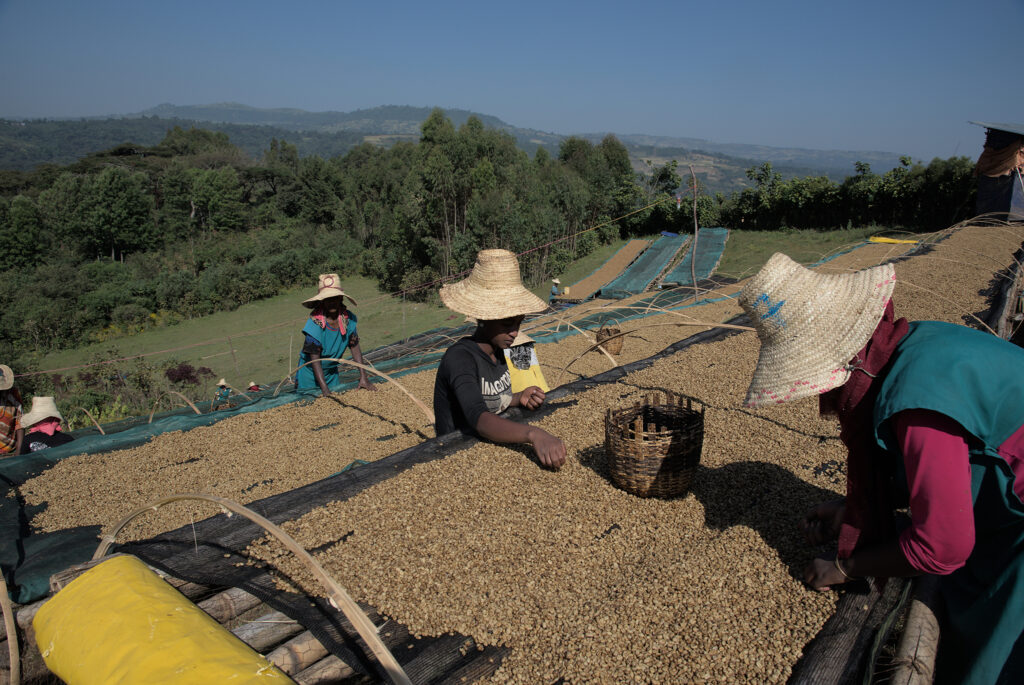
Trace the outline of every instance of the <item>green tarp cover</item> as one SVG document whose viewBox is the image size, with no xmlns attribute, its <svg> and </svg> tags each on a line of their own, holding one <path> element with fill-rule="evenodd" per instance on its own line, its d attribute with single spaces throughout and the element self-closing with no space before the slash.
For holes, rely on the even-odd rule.
<svg viewBox="0 0 1024 685">
<path fill-rule="evenodd" d="M 622 299 L 643 292 L 659 275 L 688 240 L 687 236 L 661 236 L 628 268 L 618 277 L 601 290 L 599 296 L 608 299 Z"/>
</svg>

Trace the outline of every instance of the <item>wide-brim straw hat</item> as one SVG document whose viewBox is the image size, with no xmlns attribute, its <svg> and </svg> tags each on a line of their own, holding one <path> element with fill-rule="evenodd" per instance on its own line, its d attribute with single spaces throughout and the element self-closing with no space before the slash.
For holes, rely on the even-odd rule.
<svg viewBox="0 0 1024 685">
<path fill-rule="evenodd" d="M 560 284 L 561 283 L 559 279 L 557 278 L 553 278 L 552 281 L 552 283 L 556 284 Z"/>
<path fill-rule="evenodd" d="M 7 390 L 14 386 L 14 377 L 13 372 L 10 367 L 4 364 L 0 364 L 0 391 Z"/>
<path fill-rule="evenodd" d="M 217 383 L 217 387 L 223 386 L 227 386 L 228 384 L 226 380 L 227 379 L 221 378 Z"/>
<path fill-rule="evenodd" d="M 35 396 L 32 400 L 32 405 L 31 410 L 23 415 L 21 422 L 22 426 L 26 428 L 30 427 L 48 418 L 55 418 L 63 422 L 63 418 L 56 405 L 54 398 L 51 396 Z"/>
<path fill-rule="evenodd" d="M 317 294 L 303 301 L 303 305 L 308 308 L 314 308 L 318 302 L 334 297 L 339 297 L 348 298 L 355 305 L 357 304 L 353 298 L 336 286 L 340 283 L 340 279 L 337 274 L 320 274 L 318 281 L 318 290 Z"/>
<path fill-rule="evenodd" d="M 850 375 L 849 362 L 867 343 L 882 317 L 895 287 L 895 267 L 888 264 L 848 274 L 822 274 L 803 267 L 782 253 L 776 253 L 740 292 L 739 303 L 751 318 L 761 343 L 758 362 L 744 403 L 751 407 L 785 402 L 826 392 L 845 383 Z"/>
<path fill-rule="evenodd" d="M 544 311 L 548 308 L 546 303 L 523 286 L 516 256 L 510 251 L 498 249 L 487 249 L 479 252 L 474 267 L 467 278 L 459 282 L 443 286 L 440 291 L 441 300 L 447 308 L 480 321 L 497 320 Z"/>
</svg>

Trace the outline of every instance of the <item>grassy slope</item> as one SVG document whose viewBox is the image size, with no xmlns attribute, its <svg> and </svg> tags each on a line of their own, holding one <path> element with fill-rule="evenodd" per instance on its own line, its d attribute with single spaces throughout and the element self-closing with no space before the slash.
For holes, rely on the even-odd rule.
<svg viewBox="0 0 1024 685">
<path fill-rule="evenodd" d="M 49 354 L 41 362 L 41 369 L 52 369 L 164 350 L 172 351 L 146 357 L 149 362 L 158 363 L 173 359 L 211 368 L 218 378 L 224 376 L 232 386 L 240 389 L 251 380 L 265 385 L 283 379 L 295 366 L 301 341 L 300 331 L 308 312 L 300 303 L 315 290 L 308 288 L 288 292 L 269 299 L 243 306 L 232 312 L 223 312 L 108 342 Z M 384 295 L 370 279 L 353 277 L 343 281 L 343 289 L 360 304 L 352 308 L 356 312 L 364 351 L 437 327 L 461 325 L 464 318 L 436 304 L 404 302 Z M 612 245 L 601 247 L 593 253 L 573 264 L 559 277 L 566 285 L 580 279 L 595 269 L 626 241 L 618 241 Z M 542 283 L 532 290 L 546 302 L 551 283 Z M 261 329 L 268 329 L 256 334 L 231 335 Z"/>
<path fill-rule="evenodd" d="M 294 368 L 301 340 L 300 331 L 308 311 L 299 303 L 312 292 L 310 288 L 288 292 L 270 299 L 246 305 L 232 312 L 223 312 L 118 340 L 50 354 L 41 362 L 41 368 L 51 369 L 163 350 L 172 351 L 147 357 L 150 362 L 158 363 L 173 359 L 211 368 L 218 377 L 223 376 L 238 389 L 251 380 L 263 384 L 279 381 Z M 404 302 L 382 294 L 368 278 L 355 277 L 344 280 L 343 288 L 360 304 L 353 308 L 359 318 L 359 328 L 365 351 L 432 328 L 460 325 L 464 319 L 437 304 Z M 740 277 L 751 275 L 773 252 L 781 250 L 802 263 L 812 262 L 835 251 L 858 243 L 880 230 L 876 227 L 831 232 L 795 231 L 768 232 L 731 231 L 718 272 L 724 275 Z M 607 246 L 602 246 L 558 275 L 563 285 L 570 285 L 591 273 L 626 242 L 621 240 Z M 532 290 L 546 301 L 551 285 L 546 281 Z M 236 335 L 232 333 L 266 329 L 256 334 Z"/>
<path fill-rule="evenodd" d="M 774 252 L 782 251 L 796 261 L 805 264 L 813 263 L 834 253 L 861 243 L 869 237 L 884 232 L 879 226 L 871 226 L 835 231 L 792 230 L 776 231 L 749 231 L 731 230 L 716 274 L 743 279 L 754 274 Z"/>
</svg>

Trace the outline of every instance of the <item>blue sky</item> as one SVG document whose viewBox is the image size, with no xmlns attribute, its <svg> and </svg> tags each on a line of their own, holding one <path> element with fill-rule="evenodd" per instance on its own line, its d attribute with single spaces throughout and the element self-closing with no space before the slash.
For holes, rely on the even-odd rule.
<svg viewBox="0 0 1024 685">
<path fill-rule="evenodd" d="M 588 132 L 642 133 L 774 146 L 898 152 L 920 159 L 979 154 L 985 132 L 967 121 L 1024 122 L 1020 31 L 1024 24 L 1024 0 L 805 2 L 690 1 L 576 2 L 396 2 L 377 0 L 323 2 L 99 0 L 0 0 L 0 117 L 86 116 L 137 112 L 160 103 L 201 104 L 232 101 L 254 106 L 347 111 L 387 104 L 462 108 L 496 116 L 513 125 L 564 134 Z"/>
</svg>

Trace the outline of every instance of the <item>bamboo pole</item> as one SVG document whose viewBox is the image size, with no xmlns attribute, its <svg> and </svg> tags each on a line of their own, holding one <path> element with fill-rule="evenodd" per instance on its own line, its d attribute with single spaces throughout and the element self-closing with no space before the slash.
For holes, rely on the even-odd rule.
<svg viewBox="0 0 1024 685">
<path fill-rule="evenodd" d="M 689 170 L 692 178 L 693 200 L 694 239 L 691 251 L 691 276 L 693 288 L 693 299 L 696 300 L 697 296 L 697 282 L 695 272 L 695 263 L 697 254 L 698 238 L 697 198 L 697 193 L 698 189 L 696 176 L 692 165 L 689 165 Z"/>
<path fill-rule="evenodd" d="M 633 333 L 637 331 L 655 327 L 672 326 L 701 326 L 711 328 L 724 328 L 733 330 L 748 331 L 754 331 L 752 327 L 720 323 L 692 321 L 685 322 L 674 322 L 658 324 L 652 324 L 638 327 L 629 331 L 623 331 L 617 334 L 612 335 L 601 342 L 606 344 L 609 340 Z M 595 343 L 574 358 L 561 369 L 558 381 L 555 385 L 561 385 L 562 378 L 570 366 L 592 350 L 600 346 L 601 343 Z"/>
<path fill-rule="evenodd" d="M 20 681 L 20 658 L 17 633 L 14 614 L 8 593 L 7 583 L 0 572 L 0 606 L 2 610 L 6 632 L 10 659 L 10 671 L 9 682 L 13 685 L 18 685 Z"/>
<path fill-rule="evenodd" d="M 195 499 L 215 503 L 228 511 L 240 514 L 273 535 L 305 565 L 328 592 L 331 605 L 340 610 L 354 627 L 373 653 L 391 681 L 399 685 L 412 685 L 401 666 L 380 639 L 373 623 L 347 593 L 305 549 L 285 531 L 273 522 L 250 509 L 231 500 L 214 495 L 190 493 L 169 496 L 134 511 L 117 524 L 108 535 L 104 535 L 92 559 L 100 559 L 114 542 L 116 536 L 130 521 L 144 513 L 157 510 L 162 505 L 178 501 Z"/>
<path fill-rule="evenodd" d="M 151 423 L 152 421 L 159 403 L 164 396 L 168 394 L 173 394 L 183 399 L 193 410 L 198 416 L 201 412 L 192 401 L 187 398 L 186 396 L 179 392 L 171 390 L 167 390 L 159 395 L 150 413 L 147 423 Z"/>
<path fill-rule="evenodd" d="M 312 360 L 297 367 L 279 383 L 272 397 L 276 397 L 279 393 L 281 386 L 300 369 L 318 361 L 333 361 L 362 369 L 368 372 L 383 378 L 397 387 L 404 393 L 423 411 L 427 418 L 429 423 L 435 423 L 435 415 L 428 407 L 397 381 L 386 374 L 372 367 L 340 358 L 323 358 L 316 360 Z"/>
<path fill-rule="evenodd" d="M 100 424 L 96 420 L 88 410 L 81 406 L 77 408 L 84 412 L 97 428 L 101 435 L 105 435 L 105 432 Z"/>
</svg>

